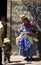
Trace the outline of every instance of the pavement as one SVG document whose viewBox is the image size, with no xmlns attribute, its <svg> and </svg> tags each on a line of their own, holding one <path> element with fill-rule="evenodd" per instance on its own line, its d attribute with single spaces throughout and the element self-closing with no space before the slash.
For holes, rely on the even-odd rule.
<svg viewBox="0 0 41 65">
<path fill-rule="evenodd" d="M 3 57 L 4 54 L 3 52 L 2 54 L 2 58 L 3 58 L 2 61 L 3 65 L 41 65 L 41 61 L 38 56 L 34 56 L 33 59 L 34 57 L 34 61 L 27 61 L 23 60 L 25 59 L 25 57 L 18 55 L 13 55 L 15 54 L 11 55 L 10 60 L 11 60 L 11 64 L 10 62 L 9 64 L 7 60 L 5 64 L 4 61 L 4 55 Z"/>
</svg>

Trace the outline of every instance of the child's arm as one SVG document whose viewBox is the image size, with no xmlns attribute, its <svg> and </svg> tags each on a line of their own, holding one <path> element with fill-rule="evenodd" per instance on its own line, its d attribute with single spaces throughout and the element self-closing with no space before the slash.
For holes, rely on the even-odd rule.
<svg viewBox="0 0 41 65">
<path fill-rule="evenodd" d="M 23 37 L 23 33 L 19 35 L 16 39 L 16 45 L 18 45 L 19 41 L 21 41 Z"/>
</svg>

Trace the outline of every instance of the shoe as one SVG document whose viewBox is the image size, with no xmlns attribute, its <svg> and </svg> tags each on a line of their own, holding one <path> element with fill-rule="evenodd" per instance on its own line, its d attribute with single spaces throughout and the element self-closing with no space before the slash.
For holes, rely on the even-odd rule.
<svg viewBox="0 0 41 65">
<path fill-rule="evenodd" d="M 29 61 L 29 58 L 28 57 L 23 60 Z"/>
<path fill-rule="evenodd" d="M 7 61 L 10 63 L 11 63 L 11 61 Z"/>
<path fill-rule="evenodd" d="M 33 61 L 33 58 L 31 56 L 30 61 Z"/>
</svg>

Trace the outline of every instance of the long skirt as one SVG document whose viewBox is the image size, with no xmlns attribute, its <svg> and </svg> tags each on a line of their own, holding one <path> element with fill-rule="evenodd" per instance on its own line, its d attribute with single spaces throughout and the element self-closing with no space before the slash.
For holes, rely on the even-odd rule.
<svg viewBox="0 0 41 65">
<path fill-rule="evenodd" d="M 26 50 L 25 50 L 22 48 L 21 50 L 19 46 L 19 54 L 25 57 L 31 57 L 35 55 L 36 55 L 36 48 L 37 44 L 35 43 L 30 45 L 32 46 Z"/>
</svg>

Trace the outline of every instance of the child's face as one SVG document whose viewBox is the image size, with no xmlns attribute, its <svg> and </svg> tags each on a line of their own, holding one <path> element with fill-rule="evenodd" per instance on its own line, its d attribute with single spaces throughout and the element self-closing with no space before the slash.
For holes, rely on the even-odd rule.
<svg viewBox="0 0 41 65">
<path fill-rule="evenodd" d="M 6 42 L 6 44 L 9 44 L 9 42 Z"/>
<path fill-rule="evenodd" d="M 27 21 L 26 20 L 22 20 L 23 23 L 27 23 Z"/>
</svg>

